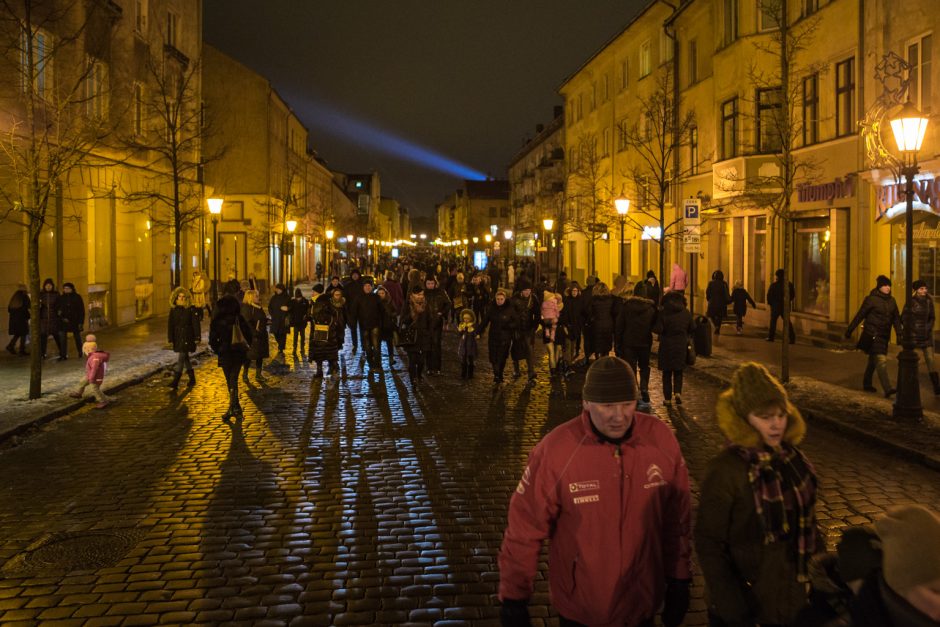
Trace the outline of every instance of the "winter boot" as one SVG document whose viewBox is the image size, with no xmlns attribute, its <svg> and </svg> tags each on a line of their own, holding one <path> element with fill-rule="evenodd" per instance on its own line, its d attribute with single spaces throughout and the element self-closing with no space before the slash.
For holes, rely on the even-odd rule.
<svg viewBox="0 0 940 627">
<path fill-rule="evenodd" d="M 187 387 L 194 387 L 196 384 L 195 374 L 193 369 L 191 368 L 187 370 L 187 374 L 188 378 Z"/>
<path fill-rule="evenodd" d="M 15 337 L 13 342 L 12 340 L 6 347 L 6 350 L 11 354 L 15 355 L 16 353 L 15 347 L 14 345 Z"/>
<path fill-rule="evenodd" d="M 940 373 L 935 371 L 933 372 L 929 372 L 929 376 L 933 386 L 933 391 L 936 396 L 940 396 Z"/>
<path fill-rule="evenodd" d="M 175 371 L 172 379 L 168 386 L 169 388 L 174 390 L 177 389 L 180 380 L 182 375 L 182 371 Z"/>
</svg>

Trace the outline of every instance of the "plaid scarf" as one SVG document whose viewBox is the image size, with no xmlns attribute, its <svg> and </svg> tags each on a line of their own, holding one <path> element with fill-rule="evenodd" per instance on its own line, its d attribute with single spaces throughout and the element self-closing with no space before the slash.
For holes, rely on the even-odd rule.
<svg viewBox="0 0 940 627">
<path fill-rule="evenodd" d="M 762 524 L 765 544 L 794 538 L 797 553 L 798 573 L 801 581 L 807 581 L 808 560 L 816 552 L 816 522 L 815 509 L 817 480 L 814 468 L 801 452 L 791 445 L 784 443 L 779 450 L 734 446 L 730 447 L 749 464 L 748 478 L 753 490 L 756 512 Z M 797 528 L 791 529 L 791 512 L 796 514 Z"/>
</svg>

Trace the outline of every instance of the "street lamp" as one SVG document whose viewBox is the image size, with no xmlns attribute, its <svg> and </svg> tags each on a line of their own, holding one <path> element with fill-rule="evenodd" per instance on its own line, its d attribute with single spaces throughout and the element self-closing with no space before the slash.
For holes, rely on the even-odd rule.
<svg viewBox="0 0 940 627">
<path fill-rule="evenodd" d="M 620 275 L 625 277 L 626 273 L 626 261 L 624 253 L 624 246 L 625 242 L 624 235 L 624 230 L 626 218 L 630 204 L 630 200 L 624 197 L 615 198 L 614 205 L 619 216 L 620 226 Z"/>
<path fill-rule="evenodd" d="M 221 198 L 208 198 L 207 201 L 213 227 L 212 252 L 213 256 L 213 275 L 212 292 L 213 308 L 218 300 L 218 284 L 219 280 L 218 263 L 218 246 L 217 227 L 220 217 L 224 200 Z"/>
<path fill-rule="evenodd" d="M 551 258 L 549 253 L 551 240 L 550 234 L 552 231 L 554 224 L 554 220 L 551 218 L 546 218 L 542 220 L 544 232 L 544 242 L 546 267 L 550 272 L 551 268 Z"/>
<path fill-rule="evenodd" d="M 331 251 L 332 245 L 332 241 L 335 235 L 334 230 L 328 228 L 325 232 L 325 236 L 327 241 L 326 252 L 326 262 L 327 276 L 332 276 L 332 256 Z"/>
<path fill-rule="evenodd" d="M 293 235 L 297 225 L 297 220 L 287 220 L 285 224 L 290 237 L 290 241 L 286 243 L 285 250 L 288 257 L 288 293 L 292 293 L 293 265 L 294 244 Z"/>
<path fill-rule="evenodd" d="M 911 287 L 913 282 L 913 215 L 914 177 L 918 173 L 917 154 L 921 148 L 929 120 L 908 101 L 890 122 L 898 149 L 902 153 L 901 174 L 906 180 L 905 192 L 906 198 L 905 233 L 905 315 L 910 316 Z M 915 350 L 912 332 L 912 321 L 902 318 L 902 343 L 903 349 L 898 356 L 898 370 L 897 393 L 893 409 L 893 418 L 920 420 L 924 417 L 921 403 L 918 370 L 918 357 Z"/>
</svg>

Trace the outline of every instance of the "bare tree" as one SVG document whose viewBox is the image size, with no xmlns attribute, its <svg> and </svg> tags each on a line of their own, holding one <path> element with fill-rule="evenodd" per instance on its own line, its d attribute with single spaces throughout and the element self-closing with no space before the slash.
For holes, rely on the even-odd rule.
<svg viewBox="0 0 940 627">
<path fill-rule="evenodd" d="M 173 287 L 181 284 L 182 234 L 204 218 L 202 172 L 206 164 L 222 157 L 224 147 L 209 155 L 203 151 L 211 128 L 201 101 L 201 61 L 188 59 L 174 48 L 162 46 L 150 50 L 145 66 L 147 81 L 136 85 L 131 114 L 133 126 L 122 139 L 122 147 L 128 151 L 131 159 L 143 161 L 147 176 L 143 188 L 125 191 L 125 199 L 139 212 L 148 214 L 155 232 L 168 232 L 173 235 L 175 259 L 171 272 Z"/>
<path fill-rule="evenodd" d="M 596 271 L 595 245 L 598 240 L 602 239 L 606 229 L 603 225 L 616 217 L 613 208 L 609 159 L 599 153 L 597 145 L 597 136 L 591 132 L 580 136 L 574 157 L 569 156 L 570 169 L 566 195 L 568 209 L 563 228 L 565 233 L 579 233 L 587 240 L 589 253 L 588 276 L 592 276 Z"/>
<path fill-rule="evenodd" d="M 756 134 L 757 144 L 749 147 L 752 152 L 771 156 L 774 168 L 762 168 L 754 176 L 725 176 L 719 184 L 728 191 L 735 193 L 734 203 L 741 206 L 769 208 L 774 229 L 782 235 L 782 267 L 785 273 L 783 284 L 783 337 L 781 357 L 781 378 L 783 382 L 789 381 L 789 347 L 788 338 L 791 312 L 789 278 L 792 273 L 791 225 L 795 217 L 791 198 L 799 185 L 816 179 L 820 164 L 811 157 L 796 151 L 803 141 L 804 127 L 801 112 L 803 77 L 812 76 L 821 70 L 822 64 L 812 61 L 812 46 L 820 22 L 814 15 L 791 25 L 788 0 L 761 0 L 759 7 L 765 19 L 774 21 L 777 27 L 763 39 L 755 43 L 759 57 L 749 68 L 748 77 L 761 101 L 755 119 L 758 130 Z"/>
<path fill-rule="evenodd" d="M 262 200 L 256 200 L 261 219 L 252 225 L 248 233 L 248 241 L 254 253 L 268 255 L 276 248 L 280 254 L 277 262 L 282 274 L 286 274 L 286 259 L 284 246 L 288 220 L 300 220 L 306 213 L 308 202 L 308 190 L 306 184 L 305 172 L 301 164 L 289 161 L 283 180 L 272 195 Z"/>
<path fill-rule="evenodd" d="M 43 229 L 53 224 L 56 218 L 56 203 L 64 201 L 71 188 L 71 179 L 80 169 L 100 164 L 94 153 L 113 129 L 108 110 L 108 64 L 112 28 L 118 16 L 107 3 L 53 0 L 0 0 L 0 41 L 6 42 L 0 61 L 3 86 L 4 118 L 0 132 L 0 194 L 4 204 L 0 219 L 21 227 L 25 231 L 27 246 L 27 279 L 31 300 L 30 332 L 34 341 L 40 337 L 40 297 L 39 241 Z M 42 357 L 38 345 L 34 344 L 30 361 L 29 399 L 41 397 Z"/>
<path fill-rule="evenodd" d="M 694 111 L 682 111 L 682 101 L 674 89 L 672 68 L 664 67 L 657 73 L 654 91 L 647 95 L 639 97 L 639 118 L 631 124 L 625 121 L 618 129 L 621 141 L 634 157 L 632 165 L 620 174 L 631 181 L 634 192 L 633 215 L 641 214 L 652 220 L 659 228 L 660 236 L 655 240 L 660 247 L 659 264 L 659 278 L 664 281 L 666 263 L 665 246 L 667 241 L 682 238 L 682 216 L 674 212 L 667 214 L 667 206 L 675 206 L 674 191 L 687 176 L 696 172 L 699 163 L 689 163 L 685 169 L 680 169 L 679 151 L 688 141 L 695 124 Z M 643 225 L 628 214 L 627 221 L 642 231 Z"/>
</svg>

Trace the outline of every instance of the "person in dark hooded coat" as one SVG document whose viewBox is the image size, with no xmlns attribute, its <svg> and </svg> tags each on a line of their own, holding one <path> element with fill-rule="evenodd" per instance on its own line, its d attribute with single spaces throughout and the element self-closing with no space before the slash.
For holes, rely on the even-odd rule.
<svg viewBox="0 0 940 627">
<path fill-rule="evenodd" d="M 663 296 L 662 303 L 653 331 L 659 335 L 659 346 L 658 365 L 662 372 L 664 404 L 671 404 L 674 391 L 677 404 L 682 404 L 683 369 L 687 366 L 686 361 L 689 339 L 695 328 L 693 316 L 687 307 L 684 295 L 679 292 L 669 292 Z"/>
<path fill-rule="evenodd" d="M 72 333 L 76 349 L 76 356 L 81 356 L 82 352 L 83 336 L 82 332 L 85 319 L 85 307 L 83 299 L 76 291 L 73 283 L 65 282 L 62 288 L 62 292 L 55 301 L 56 312 L 60 321 L 61 347 L 61 360 L 68 357 L 68 333 Z"/>
<path fill-rule="evenodd" d="M 615 326 L 615 342 L 616 354 L 627 362 L 640 378 L 640 388 L 642 403 L 649 406 L 650 357 L 653 340 L 652 332 L 658 315 L 657 307 L 652 299 L 646 297 L 646 282 L 638 282 L 634 288 L 633 295 L 622 302 Z"/>
<path fill-rule="evenodd" d="M 282 359 L 286 344 L 286 340 L 289 326 L 290 302 L 291 298 L 284 284 L 278 283 L 275 287 L 274 293 L 271 297 L 268 304 L 268 312 L 270 320 L 270 332 L 274 336 L 278 349 L 278 353 L 275 359 Z"/>
<path fill-rule="evenodd" d="M 712 275 L 711 280 L 706 289 L 707 311 L 707 315 L 712 321 L 715 327 L 714 335 L 720 335 L 721 325 L 726 314 L 728 304 L 731 300 L 728 285 L 721 270 L 716 270 Z"/>
<path fill-rule="evenodd" d="M 247 363 L 248 346 L 252 341 L 252 328 L 241 314 L 241 305 L 237 296 L 240 288 L 236 285 L 229 283 L 224 286 L 224 294 L 213 309 L 212 319 L 210 324 L 209 343 L 210 347 L 218 356 L 218 364 L 223 371 L 229 396 L 229 407 L 221 419 L 226 420 L 232 417 L 242 417 L 242 410 L 238 397 L 238 375 L 243 365 Z M 238 332 L 234 331 L 237 324 Z"/>
<path fill-rule="evenodd" d="M 402 336 L 411 336 L 413 340 L 404 346 L 408 361 L 408 370 L 410 383 L 413 390 L 417 389 L 418 382 L 422 380 L 425 364 L 425 358 L 432 346 L 433 317 L 428 308 L 424 291 L 419 283 L 412 288 L 404 310 L 401 315 L 400 326 Z"/>
<path fill-rule="evenodd" d="M 876 278 L 876 286 L 864 300 L 856 315 L 850 323 L 845 333 L 845 338 L 850 338 L 855 329 L 864 321 L 862 333 L 857 346 L 868 354 L 868 362 L 863 377 L 863 390 L 868 391 L 877 391 L 872 384 L 872 376 L 877 371 L 885 397 L 889 397 L 896 392 L 890 381 L 887 369 L 887 354 L 892 327 L 895 331 L 896 337 L 900 340 L 901 332 L 900 316 L 897 304 L 891 293 L 891 282 L 888 277 L 881 275 Z"/>
<path fill-rule="evenodd" d="M 494 374 L 494 384 L 498 386 L 504 382 L 504 370 L 514 338 L 520 326 L 520 315 L 516 307 L 510 302 L 508 292 L 504 289 L 498 289 L 493 301 L 488 305 L 483 318 L 477 329 L 477 336 L 481 337 L 489 328 L 488 345 L 488 353 Z"/>
<path fill-rule="evenodd" d="M 577 281 L 572 281 L 564 292 L 563 305 L 560 317 L 560 324 L 566 333 L 564 359 L 568 365 L 573 365 L 579 353 L 584 325 L 584 307 L 585 301 Z"/>
<path fill-rule="evenodd" d="M 306 329 L 309 321 L 308 314 L 310 307 L 310 302 L 304 297 L 300 288 L 295 288 L 294 294 L 289 303 L 289 309 L 288 318 L 290 327 L 293 332 L 293 347 L 292 354 L 296 357 L 299 343 L 301 356 L 305 356 L 306 338 Z M 317 284 L 314 288 L 313 298 L 323 294 L 323 285 Z"/>
<path fill-rule="evenodd" d="M 920 352 L 933 387 L 934 394 L 940 397 L 940 377 L 935 363 L 933 329 L 935 322 L 935 315 L 933 298 L 928 292 L 927 282 L 923 280 L 917 280 L 912 283 L 913 293 L 905 304 L 902 316 L 902 328 L 910 328 L 915 349 Z"/>
<path fill-rule="evenodd" d="M 324 362 L 329 363 L 329 374 L 334 377 L 339 375 L 338 360 L 338 353 L 341 346 L 345 332 L 345 322 L 343 315 L 345 301 L 341 289 L 336 288 L 327 295 L 316 294 L 310 307 L 311 332 L 308 353 L 310 362 L 317 364 L 317 373 L 313 376 L 320 378 L 324 377 Z"/>
<path fill-rule="evenodd" d="M 25 345 L 29 332 L 30 308 L 31 301 L 25 284 L 20 284 L 8 303 L 9 323 L 8 332 L 12 338 L 6 348 L 11 354 L 16 354 L 15 345 L 19 340 L 19 355 L 28 355 Z"/>
<path fill-rule="evenodd" d="M 610 294 L 609 288 L 602 281 L 594 285 L 588 308 L 588 314 L 593 353 L 597 358 L 607 356 L 613 347 L 613 337 L 615 321 L 619 310 L 619 299 Z"/>
<path fill-rule="evenodd" d="M 381 332 L 383 313 L 382 304 L 378 295 L 373 290 L 373 284 L 369 282 L 363 282 L 360 294 L 355 302 L 355 314 L 359 327 L 359 337 L 367 358 L 370 368 L 378 372 L 382 372 L 381 359 Z"/>
<path fill-rule="evenodd" d="M 252 361 L 256 364 L 256 377 L 261 381 L 263 359 L 267 358 L 270 354 L 268 326 L 269 320 L 259 302 L 260 298 L 258 291 L 254 290 L 246 290 L 244 293 L 243 302 L 241 306 L 241 315 L 252 328 L 252 339 L 249 345 L 243 376 L 244 382 L 248 382 L 249 369 Z"/>
<path fill-rule="evenodd" d="M 178 354 L 178 360 L 174 370 L 174 376 L 169 386 L 172 390 L 177 388 L 184 369 L 188 376 L 188 387 L 193 387 L 196 383 L 194 370 L 188 354 L 195 352 L 197 344 L 201 342 L 200 314 L 201 308 L 195 307 L 192 303 L 191 293 L 183 287 L 177 287 L 170 295 L 170 309 L 168 319 L 168 343 L 173 351 Z"/>
<path fill-rule="evenodd" d="M 52 336 L 60 355 L 59 359 L 64 360 L 66 358 L 60 335 L 61 325 L 56 304 L 59 294 L 55 287 L 55 283 L 50 277 L 44 281 L 40 295 L 40 347 L 42 358 L 45 359 L 47 355 L 47 346 L 48 336 Z"/>
</svg>

